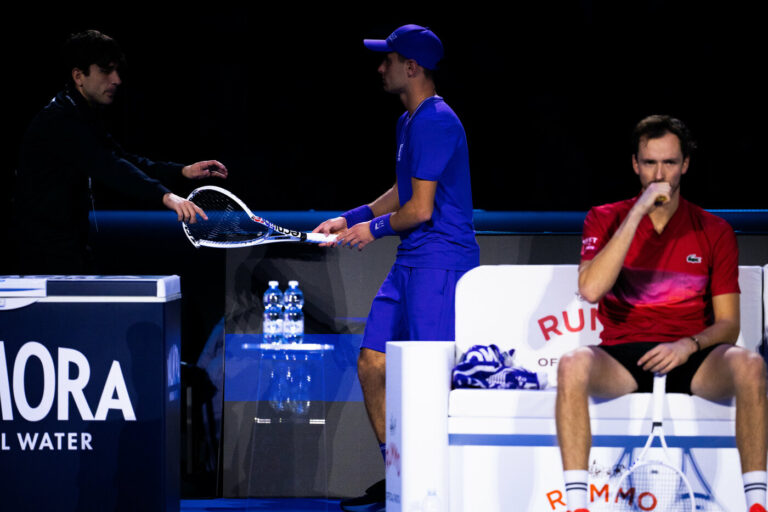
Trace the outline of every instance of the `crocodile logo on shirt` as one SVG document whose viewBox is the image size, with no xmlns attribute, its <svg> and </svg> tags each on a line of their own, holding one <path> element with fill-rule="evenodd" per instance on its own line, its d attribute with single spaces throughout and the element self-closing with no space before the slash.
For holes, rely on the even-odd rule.
<svg viewBox="0 0 768 512">
<path fill-rule="evenodd" d="M 691 254 L 689 254 L 685 260 L 689 263 L 698 264 L 702 262 L 702 258 L 699 256 L 695 255 L 695 253 Z"/>
</svg>

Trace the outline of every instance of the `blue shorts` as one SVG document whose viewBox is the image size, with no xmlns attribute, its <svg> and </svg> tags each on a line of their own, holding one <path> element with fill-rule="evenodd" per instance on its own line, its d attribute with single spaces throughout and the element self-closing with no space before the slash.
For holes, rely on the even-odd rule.
<svg viewBox="0 0 768 512">
<path fill-rule="evenodd" d="M 386 341 L 455 341 L 455 290 L 457 281 L 467 271 L 407 267 L 395 263 L 374 299 L 368 317 L 361 347 L 386 353 Z"/>
</svg>

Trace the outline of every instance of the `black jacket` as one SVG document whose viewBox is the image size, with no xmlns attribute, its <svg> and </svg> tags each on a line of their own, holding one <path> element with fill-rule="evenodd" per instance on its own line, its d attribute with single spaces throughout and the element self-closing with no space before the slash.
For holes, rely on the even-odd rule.
<svg viewBox="0 0 768 512">
<path fill-rule="evenodd" d="M 51 274 L 87 273 L 91 271 L 87 263 L 89 222 L 88 213 L 92 205 L 90 179 L 139 200 L 148 201 L 160 207 L 163 195 L 169 191 L 159 180 L 180 176 L 182 164 L 157 162 L 125 152 L 106 130 L 101 114 L 101 109 L 91 108 L 78 92 L 63 90 L 33 120 L 27 131 L 22 145 L 15 194 L 15 224 L 22 273 Z"/>
</svg>

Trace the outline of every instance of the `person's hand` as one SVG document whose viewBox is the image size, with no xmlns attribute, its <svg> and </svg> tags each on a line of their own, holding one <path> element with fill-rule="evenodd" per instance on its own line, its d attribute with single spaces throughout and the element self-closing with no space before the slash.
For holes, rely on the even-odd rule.
<svg viewBox="0 0 768 512">
<path fill-rule="evenodd" d="M 346 231 L 347 227 L 346 219 L 343 217 L 337 217 L 325 221 L 316 227 L 313 231 L 313 233 L 321 233 L 326 235 L 335 234 L 337 235 L 337 239 Z M 319 244 L 322 247 L 334 246 L 336 242 L 327 242 Z"/>
<path fill-rule="evenodd" d="M 228 174 L 227 168 L 222 164 L 215 160 L 207 160 L 188 165 L 182 168 L 182 175 L 189 179 L 201 179 L 211 177 L 226 178 Z"/>
<path fill-rule="evenodd" d="M 164 206 L 177 213 L 178 220 L 193 224 L 197 222 L 196 216 L 198 215 L 205 220 L 209 219 L 203 210 L 192 202 L 172 193 L 166 193 L 162 199 Z"/>
<path fill-rule="evenodd" d="M 648 185 L 643 192 L 640 197 L 635 203 L 635 207 L 640 209 L 645 214 L 649 213 L 659 206 L 661 206 L 670 200 L 671 192 L 671 185 L 666 182 L 653 182 Z"/>
<path fill-rule="evenodd" d="M 647 371 L 664 374 L 685 363 L 688 359 L 697 349 L 695 342 L 691 338 L 687 337 L 673 342 L 668 342 L 660 343 L 655 347 L 647 352 L 639 359 L 637 364 Z"/>
<path fill-rule="evenodd" d="M 370 221 L 359 223 L 338 236 L 336 240 L 336 243 L 342 246 L 347 246 L 351 248 L 356 248 L 361 251 L 366 245 L 375 240 L 370 229 Z"/>
</svg>

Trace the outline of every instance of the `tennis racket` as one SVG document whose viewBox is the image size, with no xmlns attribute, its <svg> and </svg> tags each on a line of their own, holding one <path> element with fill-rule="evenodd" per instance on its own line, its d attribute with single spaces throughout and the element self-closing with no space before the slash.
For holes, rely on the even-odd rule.
<svg viewBox="0 0 768 512">
<path fill-rule="evenodd" d="M 652 510 L 656 512 L 696 512 L 695 498 L 691 485 L 683 473 L 671 463 L 662 424 L 663 414 L 663 401 L 666 390 L 666 375 L 656 375 L 654 379 L 652 429 L 643 449 L 636 461 L 618 482 L 610 510 L 615 511 L 647 511 Z M 655 437 L 658 437 L 663 448 L 664 460 L 653 460 L 646 457 Z"/>
<path fill-rule="evenodd" d="M 194 223 L 182 222 L 183 229 L 190 242 L 196 247 L 235 248 L 279 242 L 297 242 L 314 243 L 335 242 L 336 236 L 290 230 L 276 225 L 263 218 L 256 215 L 238 198 L 230 192 L 222 188 L 214 186 L 204 186 L 194 190 L 187 199 L 201 208 L 208 217 L 208 221 L 200 219 Z"/>
</svg>

